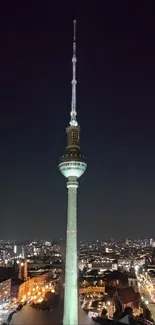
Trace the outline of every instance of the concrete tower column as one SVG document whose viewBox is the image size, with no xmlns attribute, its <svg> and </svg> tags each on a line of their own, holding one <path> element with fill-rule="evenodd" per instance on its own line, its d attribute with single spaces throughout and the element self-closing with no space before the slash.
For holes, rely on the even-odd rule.
<svg viewBox="0 0 155 325">
<path fill-rule="evenodd" d="M 70 177 L 67 183 L 68 192 L 67 223 L 66 249 L 66 258 L 65 281 L 65 289 L 64 312 L 64 316 L 63 325 L 73 324 L 78 325 L 78 299 L 77 276 L 77 221 L 77 193 L 78 183 L 76 177 Z"/>
</svg>

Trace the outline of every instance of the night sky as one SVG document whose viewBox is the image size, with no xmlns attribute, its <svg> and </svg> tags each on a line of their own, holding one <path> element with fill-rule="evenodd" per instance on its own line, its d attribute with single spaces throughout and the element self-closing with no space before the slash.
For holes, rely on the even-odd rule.
<svg viewBox="0 0 155 325">
<path fill-rule="evenodd" d="M 59 156 L 65 152 L 66 138 L 65 129 L 69 122 L 72 69 L 71 63 L 72 51 L 72 19 L 77 17 L 77 102 L 78 120 L 81 127 L 81 151 L 87 157 L 88 169 L 81 179 L 79 190 L 78 219 L 79 239 L 93 239 L 153 237 L 155 224 L 155 8 L 152 1 L 104 1 L 78 0 L 77 4 L 72 1 L 42 1 L 0 1 L 0 172 L 0 238 L 17 240 L 37 238 L 44 239 L 59 239 L 65 236 L 67 192 L 65 179 L 58 170 Z"/>
</svg>

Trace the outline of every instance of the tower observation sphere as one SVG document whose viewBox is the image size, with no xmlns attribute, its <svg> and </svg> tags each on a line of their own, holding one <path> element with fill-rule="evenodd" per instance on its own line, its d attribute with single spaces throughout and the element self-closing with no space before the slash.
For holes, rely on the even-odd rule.
<svg viewBox="0 0 155 325">
<path fill-rule="evenodd" d="M 66 178 L 73 177 L 80 178 L 85 171 L 87 166 L 85 160 L 84 156 L 81 154 L 79 141 L 80 139 L 80 128 L 77 124 L 77 126 L 68 126 L 66 130 L 67 134 L 67 145 L 65 154 L 60 158 L 59 168 L 61 172 Z"/>
<path fill-rule="evenodd" d="M 67 211 L 67 223 L 66 246 L 66 253 L 65 276 L 65 289 L 64 306 L 63 325 L 78 325 L 78 294 L 77 271 L 77 198 L 78 178 L 80 178 L 85 171 L 87 166 L 85 159 L 81 152 L 80 147 L 80 127 L 76 119 L 77 112 L 76 111 L 76 64 L 77 61 L 76 56 L 76 22 L 74 19 L 73 55 L 72 62 L 73 73 L 72 86 L 72 99 L 70 117 L 71 115 L 70 124 L 66 129 L 67 137 L 67 146 L 64 155 L 61 156 L 59 162 L 59 169 L 62 174 L 67 178 L 68 198 Z"/>
</svg>

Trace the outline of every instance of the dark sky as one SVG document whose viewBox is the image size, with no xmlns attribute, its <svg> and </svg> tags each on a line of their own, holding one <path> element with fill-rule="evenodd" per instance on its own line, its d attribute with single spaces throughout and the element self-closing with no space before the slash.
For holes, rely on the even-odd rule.
<svg viewBox="0 0 155 325">
<path fill-rule="evenodd" d="M 66 139 L 65 129 L 69 121 L 71 94 L 72 20 L 76 16 L 78 22 L 77 27 L 78 82 L 77 95 L 78 120 L 81 127 L 81 149 L 87 158 L 88 166 L 86 173 L 80 180 L 78 221 L 79 239 L 98 239 L 153 236 L 155 224 L 155 31 L 155 8 L 152 1 L 95 1 L 89 0 L 67 1 L 29 1 L 10 1 L 0 2 L 0 167 L 0 215 L 1 219 L 0 238 L 23 239 L 41 238 L 58 239 L 65 236 L 67 194 L 66 181 L 58 170 L 59 157 L 65 151 Z"/>
</svg>

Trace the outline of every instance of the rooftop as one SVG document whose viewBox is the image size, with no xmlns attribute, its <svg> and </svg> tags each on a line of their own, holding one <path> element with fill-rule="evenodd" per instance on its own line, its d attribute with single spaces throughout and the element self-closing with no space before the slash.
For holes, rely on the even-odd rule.
<svg viewBox="0 0 155 325">
<path fill-rule="evenodd" d="M 133 288 L 134 287 L 127 287 L 125 288 L 118 288 L 116 292 L 116 296 L 118 297 L 122 304 L 126 304 L 130 302 L 137 302 L 139 300 L 140 296 L 140 294 L 135 292 Z"/>
</svg>

